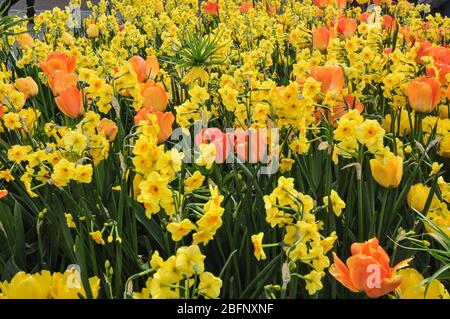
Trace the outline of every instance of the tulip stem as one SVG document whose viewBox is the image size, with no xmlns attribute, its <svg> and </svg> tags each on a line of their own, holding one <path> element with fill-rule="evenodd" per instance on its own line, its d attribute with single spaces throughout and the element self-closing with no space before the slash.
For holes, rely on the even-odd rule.
<svg viewBox="0 0 450 319">
<path fill-rule="evenodd" d="M 384 215 L 387 201 L 389 189 L 385 189 L 384 192 L 382 204 L 379 221 L 378 222 L 378 226 L 377 237 L 380 238 L 384 219 Z"/>
<path fill-rule="evenodd" d="M 359 177 L 357 173 L 357 177 L 358 205 L 358 240 L 362 242 L 364 238 L 364 234 L 363 209 L 363 199 L 362 188 L 363 188 L 362 173 Z M 363 162 L 363 158 L 364 154 L 362 149 L 360 147 L 359 154 L 359 162 L 362 167 Z"/>
</svg>

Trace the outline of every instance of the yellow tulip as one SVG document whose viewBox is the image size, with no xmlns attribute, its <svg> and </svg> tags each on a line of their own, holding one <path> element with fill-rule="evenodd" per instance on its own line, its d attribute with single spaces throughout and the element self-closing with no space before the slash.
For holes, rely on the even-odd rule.
<svg viewBox="0 0 450 319">
<path fill-rule="evenodd" d="M 52 281 L 52 277 L 49 271 L 44 270 L 40 273 L 32 274 L 27 274 L 22 271 L 17 273 L 12 279 L 10 283 L 6 282 L 2 284 L 0 282 L 0 289 L 2 292 L 3 297 L 10 299 L 46 299 L 50 298 L 50 293 Z"/>
<path fill-rule="evenodd" d="M 398 187 L 401 181 L 403 173 L 403 160 L 400 156 L 396 156 L 392 155 L 385 156 L 381 159 L 371 159 L 370 164 L 372 175 L 376 182 L 382 186 L 386 188 L 391 187 L 395 188 Z"/>
<path fill-rule="evenodd" d="M 412 186 L 411 187 L 407 195 L 407 203 L 410 208 L 416 210 L 420 212 L 424 209 L 431 188 L 422 184 L 423 183 L 419 183 Z M 435 208 L 439 206 L 439 202 L 435 194 L 433 197 L 430 208 Z"/>
</svg>

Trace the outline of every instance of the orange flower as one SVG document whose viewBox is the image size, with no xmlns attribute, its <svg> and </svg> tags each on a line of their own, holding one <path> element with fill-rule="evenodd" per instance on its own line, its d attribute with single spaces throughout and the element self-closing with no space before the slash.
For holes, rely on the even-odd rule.
<svg viewBox="0 0 450 319">
<path fill-rule="evenodd" d="M 163 143 L 171 136 L 172 132 L 172 126 L 175 119 L 175 118 L 172 112 L 155 112 L 154 114 L 156 115 L 158 122 L 159 130 L 158 139 L 158 143 Z"/>
<path fill-rule="evenodd" d="M 161 112 L 165 110 L 168 104 L 168 96 L 161 84 L 153 81 L 154 80 L 150 80 L 141 86 L 142 90 L 142 95 L 144 100 L 143 105 L 144 108 L 149 108 L 156 112 L 159 111 Z"/>
<path fill-rule="evenodd" d="M 244 2 L 240 7 L 240 9 L 239 7 L 240 12 L 245 14 L 248 13 L 249 10 L 253 8 L 253 7 L 252 3 L 248 2 Z"/>
<path fill-rule="evenodd" d="M 31 35 L 27 33 L 23 33 L 18 36 L 17 39 L 16 39 L 21 49 L 30 48 L 32 48 L 34 45 L 34 40 L 31 36 Z"/>
<path fill-rule="evenodd" d="M 323 9 L 330 5 L 331 3 L 331 1 L 329 0 L 314 0 L 314 6 L 315 4 L 318 8 Z"/>
<path fill-rule="evenodd" d="M 47 57 L 46 61 L 41 61 L 40 66 L 44 72 L 48 75 L 53 76 L 54 72 L 58 70 L 62 71 L 66 73 L 72 73 L 75 69 L 76 65 L 76 61 L 75 57 L 69 57 L 63 53 L 52 53 Z"/>
<path fill-rule="evenodd" d="M 440 84 L 438 80 L 434 78 L 420 77 L 410 81 L 407 92 L 409 101 L 411 108 L 418 112 L 425 113 L 429 113 L 434 110 L 440 99 Z"/>
<path fill-rule="evenodd" d="M 352 37 L 356 30 L 358 26 L 357 27 L 357 23 L 354 19 L 348 18 L 340 18 L 338 21 L 337 29 L 338 33 L 342 35 L 344 39 L 348 39 Z"/>
<path fill-rule="evenodd" d="M 416 63 L 420 64 L 424 63 L 422 61 L 422 57 L 424 56 L 428 56 L 430 51 L 429 50 L 431 47 L 431 42 L 427 41 L 419 40 L 416 42 L 420 45 L 418 50 L 416 54 L 415 61 Z"/>
<path fill-rule="evenodd" d="M 81 91 L 74 87 L 69 87 L 60 94 L 60 96 L 56 97 L 55 100 L 56 103 L 61 112 L 63 112 L 67 117 L 75 118 L 83 114 L 84 114 L 83 102 L 82 101 Z"/>
<path fill-rule="evenodd" d="M 439 80 L 442 84 L 446 84 L 448 82 L 446 78 L 446 76 L 449 72 L 450 74 L 450 65 L 448 64 L 441 63 L 437 62 L 435 62 L 435 66 L 438 72 L 439 76 Z M 429 68 L 429 69 L 426 70 L 426 75 L 432 77 L 436 76 L 436 73 L 434 69 Z"/>
<path fill-rule="evenodd" d="M 383 28 L 387 30 L 394 30 L 397 22 L 397 20 L 392 18 L 390 15 L 384 15 L 383 20 Z"/>
<path fill-rule="evenodd" d="M 159 72 L 159 64 L 157 58 L 154 56 L 148 56 L 146 60 L 145 60 L 139 56 L 133 56 L 129 61 L 131 64 L 138 77 L 139 82 L 147 81 L 149 79 L 154 80 L 157 76 Z"/>
<path fill-rule="evenodd" d="M 4 112 L 3 104 L 0 103 L 0 118 L 1 118 Z"/>
<path fill-rule="evenodd" d="M 0 199 L 1 199 L 6 196 L 8 195 L 8 190 L 4 189 L 0 190 Z"/>
<path fill-rule="evenodd" d="M 322 108 L 318 108 L 316 113 L 313 115 L 319 120 L 322 116 L 326 116 L 327 120 L 331 123 L 333 123 L 351 110 L 353 109 L 357 109 L 361 115 L 364 109 L 364 104 L 359 101 L 359 99 L 351 95 L 347 95 L 339 104 L 333 107 L 333 114 L 331 115 L 327 112 L 325 112 Z"/>
<path fill-rule="evenodd" d="M 23 93 L 25 98 L 27 99 L 30 97 L 35 96 L 37 95 L 39 91 L 38 86 L 34 80 L 30 77 L 25 77 L 27 78 L 17 78 L 15 82 L 15 87 L 22 93 Z"/>
<path fill-rule="evenodd" d="M 194 138 L 195 143 L 199 148 L 201 144 L 207 144 L 211 143 L 215 145 L 216 151 L 215 161 L 220 164 L 225 162 L 226 159 L 231 151 L 231 144 L 234 139 L 234 133 L 226 134 L 218 128 L 203 128 L 200 133 L 197 134 Z"/>
<path fill-rule="evenodd" d="M 378 239 L 374 237 L 368 241 L 361 243 L 353 243 L 351 247 L 352 256 L 348 258 L 345 265 L 333 252 L 334 261 L 329 270 L 330 274 L 336 278 L 340 283 L 353 292 L 364 292 L 371 298 L 377 298 L 390 292 L 398 287 L 401 282 L 401 277 L 395 273 L 397 270 L 408 265 L 412 258 L 407 259 L 402 261 L 392 268 L 389 267 L 390 258 L 385 251 L 379 244 Z"/>
<path fill-rule="evenodd" d="M 206 4 L 205 2 L 204 8 L 205 12 L 211 16 L 217 16 L 218 14 L 219 8 L 218 4 L 210 1 L 209 0 Z"/>
<path fill-rule="evenodd" d="M 338 8 L 345 9 L 347 6 L 347 0 L 337 0 L 337 2 Z"/>
<path fill-rule="evenodd" d="M 327 91 L 331 91 L 335 94 L 338 95 L 344 86 L 344 74 L 342 69 L 338 66 L 312 66 L 310 70 L 310 74 L 316 81 L 321 82 L 321 92 L 326 93 Z"/>
<path fill-rule="evenodd" d="M 320 28 L 319 28 L 312 31 L 312 38 L 313 48 L 322 51 L 326 50 L 328 46 L 330 37 L 330 33 L 328 29 L 324 27 Z"/>
<path fill-rule="evenodd" d="M 75 74 L 71 73 L 70 74 L 60 70 L 56 70 L 48 79 L 48 83 L 54 95 L 57 96 L 59 95 L 68 88 L 72 87 L 76 87 L 78 79 L 77 78 Z"/>
<path fill-rule="evenodd" d="M 115 122 L 109 119 L 103 118 L 99 123 L 97 127 L 97 131 L 99 132 L 103 132 L 107 138 L 111 141 L 115 140 L 118 130 L 118 128 Z"/>
</svg>

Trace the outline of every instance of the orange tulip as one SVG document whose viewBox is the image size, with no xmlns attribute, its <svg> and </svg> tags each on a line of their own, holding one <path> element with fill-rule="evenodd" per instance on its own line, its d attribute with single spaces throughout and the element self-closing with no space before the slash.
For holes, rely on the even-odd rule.
<svg viewBox="0 0 450 319">
<path fill-rule="evenodd" d="M 163 143 L 171 136 L 172 132 L 172 126 L 175 119 L 175 118 L 172 112 L 156 112 L 154 113 L 157 117 L 159 129 L 158 139 L 158 143 Z"/>
<path fill-rule="evenodd" d="M 37 95 L 39 91 L 38 86 L 34 80 L 30 77 L 25 77 L 27 78 L 17 78 L 15 82 L 15 87 L 22 93 L 23 93 L 26 99 Z"/>
<path fill-rule="evenodd" d="M 47 57 L 46 61 L 41 61 L 40 66 L 44 72 L 48 75 L 53 75 L 55 71 L 59 70 L 68 73 L 72 73 L 75 69 L 76 65 L 76 61 L 75 57 L 69 57 L 63 53 L 52 53 Z"/>
<path fill-rule="evenodd" d="M 435 62 L 435 66 L 438 72 L 439 78 L 439 82 L 440 80 L 441 84 L 445 84 L 448 82 L 446 78 L 446 76 L 449 72 L 450 74 L 450 65 L 448 64 L 441 63 L 437 62 Z M 433 69 L 427 69 L 426 71 L 426 75 L 429 76 L 433 77 L 436 76 L 435 70 Z"/>
<path fill-rule="evenodd" d="M 205 2 L 204 8 L 205 12 L 211 16 L 217 16 L 219 11 L 219 7 L 217 3 L 209 1 L 206 4 Z"/>
<path fill-rule="evenodd" d="M 147 81 L 149 79 L 154 80 L 157 76 L 159 72 L 159 64 L 157 58 L 154 56 L 148 56 L 146 60 L 145 60 L 139 56 L 133 56 L 129 61 L 131 64 L 138 77 L 139 82 Z"/>
<path fill-rule="evenodd" d="M 337 0 L 337 2 L 338 8 L 345 9 L 347 6 L 347 0 Z"/>
<path fill-rule="evenodd" d="M 133 69 L 137 75 L 138 79 L 139 82 L 143 82 L 141 81 L 145 80 L 146 74 L 146 65 L 145 61 L 142 57 L 138 56 L 133 56 L 133 57 L 129 59 L 129 63 L 131 64 Z"/>
<path fill-rule="evenodd" d="M 434 78 L 421 77 L 411 80 L 407 90 L 408 98 L 411 108 L 418 112 L 425 113 L 429 113 L 434 110 L 440 99 L 440 84 L 438 80 Z"/>
<path fill-rule="evenodd" d="M 324 9 L 331 4 L 331 0 L 314 0 L 314 6 L 315 4 L 318 8 L 323 9 Z"/>
<path fill-rule="evenodd" d="M 348 39 L 352 37 L 356 30 L 358 26 L 357 23 L 354 19 L 348 18 L 340 18 L 338 21 L 337 29 L 338 33 L 342 35 L 344 39 Z"/>
<path fill-rule="evenodd" d="M 253 7 L 252 3 L 248 2 L 244 2 L 240 7 L 240 9 L 239 7 L 240 12 L 245 14 L 248 13 L 249 10 L 253 8 Z"/>
<path fill-rule="evenodd" d="M 82 98 L 81 91 L 74 87 L 70 87 L 65 90 L 57 97 L 56 96 L 55 101 L 60 111 L 64 113 L 67 117 L 75 118 L 83 114 L 84 114 L 84 110 Z"/>
<path fill-rule="evenodd" d="M 113 141 L 115 140 L 118 130 L 118 128 L 115 122 L 109 119 L 103 118 L 99 123 L 97 127 L 97 131 L 99 132 L 103 132 L 107 138 L 108 140 Z"/>
<path fill-rule="evenodd" d="M 383 28 L 387 30 L 394 30 L 395 26 L 396 26 L 397 20 L 392 18 L 390 15 L 384 15 L 383 20 Z"/>
<path fill-rule="evenodd" d="M 18 36 L 17 39 L 16 39 L 21 49 L 30 48 L 32 48 L 34 45 L 34 40 L 31 36 L 31 35 L 27 33 L 23 33 Z"/>
<path fill-rule="evenodd" d="M 425 56 L 429 55 L 429 50 L 431 47 L 431 43 L 428 41 L 418 40 L 420 41 L 417 41 L 420 45 L 418 50 L 416 54 L 415 61 L 416 63 L 421 64 L 423 63 L 421 59 L 422 59 L 423 56 Z"/>
<path fill-rule="evenodd" d="M 4 112 L 3 104 L 1 102 L 0 104 L 0 118 L 1 118 Z"/>
<path fill-rule="evenodd" d="M 161 84 L 150 80 L 148 82 L 142 85 L 142 95 L 144 100 L 143 105 L 144 108 L 149 108 L 156 112 L 157 111 L 161 112 L 165 110 L 168 104 L 168 96 Z"/>
<path fill-rule="evenodd" d="M 344 86 L 344 74 L 342 69 L 338 66 L 312 66 L 310 69 L 310 74 L 316 81 L 321 82 L 321 92 L 326 93 L 327 91 L 331 91 L 335 94 L 338 95 Z"/>
<path fill-rule="evenodd" d="M 4 189 L 0 190 L 0 199 L 1 199 L 6 196 L 8 195 L 8 190 Z"/>
<path fill-rule="evenodd" d="M 353 109 L 357 109 L 361 115 L 364 109 L 364 104 L 360 102 L 358 98 L 356 98 L 351 95 L 347 95 L 344 100 L 337 105 L 333 107 L 333 113 L 331 116 L 328 112 L 324 112 L 323 109 L 318 109 L 315 116 L 318 120 L 322 116 L 326 116 L 329 122 L 333 123 L 351 110 Z"/>
<path fill-rule="evenodd" d="M 361 13 L 360 17 L 360 21 L 362 22 L 366 22 L 368 17 L 370 16 L 370 13 L 368 12 L 365 12 Z"/>
<path fill-rule="evenodd" d="M 49 75 L 48 82 L 50 87 L 54 95 L 57 96 L 59 95 L 68 88 L 72 87 L 76 87 L 78 79 L 77 78 L 75 74 L 71 73 L 70 74 L 60 70 L 56 70 L 50 77 Z"/>
<path fill-rule="evenodd" d="M 328 29 L 324 27 L 320 28 L 319 28 L 312 31 L 312 38 L 313 48 L 322 51 L 326 50 L 328 46 L 330 37 L 330 33 Z"/>
<path fill-rule="evenodd" d="M 336 278 L 340 283 L 353 292 L 364 292 L 371 298 L 377 298 L 391 292 L 399 286 L 401 282 L 401 277 L 395 273 L 400 268 L 406 267 L 412 258 L 407 259 L 402 261 L 392 268 L 389 267 L 390 258 L 382 247 L 380 246 L 377 238 L 373 238 L 363 243 L 353 243 L 351 247 L 352 256 L 348 258 L 345 265 L 333 252 L 334 261 L 329 270 L 330 274 Z"/>
</svg>

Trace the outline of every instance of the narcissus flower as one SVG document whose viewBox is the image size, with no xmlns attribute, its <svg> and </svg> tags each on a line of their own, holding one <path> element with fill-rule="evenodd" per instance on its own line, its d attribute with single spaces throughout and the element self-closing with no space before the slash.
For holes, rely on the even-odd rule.
<svg viewBox="0 0 450 319">
<path fill-rule="evenodd" d="M 400 156 L 396 156 L 392 153 L 390 151 L 387 155 L 375 158 L 370 160 L 370 164 L 372 175 L 376 182 L 382 186 L 386 188 L 390 187 L 394 188 L 398 187 L 401 181 L 403 173 L 403 160 Z"/>
<path fill-rule="evenodd" d="M 401 268 L 406 267 L 413 258 L 405 259 L 392 268 L 389 266 L 390 259 L 386 252 L 379 244 L 377 238 L 373 238 L 363 243 L 352 243 L 351 248 L 352 256 L 348 258 L 345 265 L 333 252 L 334 261 L 329 270 L 330 274 L 350 290 L 354 292 L 363 292 L 372 298 L 377 298 L 391 292 L 399 286 L 401 282 L 401 277 L 395 272 Z"/>
<path fill-rule="evenodd" d="M 206 258 L 201 252 L 199 246 L 195 245 L 185 246 L 178 248 L 175 263 L 175 267 L 179 272 L 184 273 L 190 276 L 195 273 L 200 274 L 204 272 L 204 259 Z"/>
<path fill-rule="evenodd" d="M 267 258 L 263 249 L 262 242 L 264 235 L 263 231 L 259 233 L 251 236 L 251 240 L 253 244 L 254 248 L 254 254 L 257 260 L 263 260 Z"/>
<path fill-rule="evenodd" d="M 218 298 L 220 294 L 220 290 L 222 286 L 222 280 L 218 277 L 214 276 L 211 272 L 205 272 L 200 275 L 199 293 L 203 295 L 208 298 L 214 298 L 212 299 Z"/>
<path fill-rule="evenodd" d="M 332 188 L 330 195 L 323 198 L 323 201 L 325 205 L 327 205 L 331 204 L 332 209 L 336 216 L 340 216 L 342 213 L 342 211 L 346 206 L 345 202 L 340 198 L 338 193 L 333 189 Z"/>
<path fill-rule="evenodd" d="M 173 242 L 174 241 L 179 241 L 191 231 L 194 229 L 194 225 L 189 219 L 185 219 L 179 223 L 173 222 L 167 225 L 167 229 L 172 235 Z"/>
<path fill-rule="evenodd" d="M 425 113 L 429 113 L 434 110 L 440 99 L 440 84 L 438 80 L 434 78 L 421 77 L 414 79 L 409 83 L 407 92 L 408 96 L 409 103 L 412 109 L 418 112 Z"/>
<path fill-rule="evenodd" d="M 95 232 L 90 232 L 89 234 L 94 241 L 98 244 L 101 245 L 105 245 L 105 242 L 103 238 L 102 237 L 102 233 L 99 231 L 93 231 Z"/>
<path fill-rule="evenodd" d="M 184 182 L 184 188 L 186 192 L 191 192 L 197 189 L 202 186 L 203 182 L 205 178 L 201 173 L 200 171 L 195 171 L 194 174 L 186 179 Z"/>
</svg>

